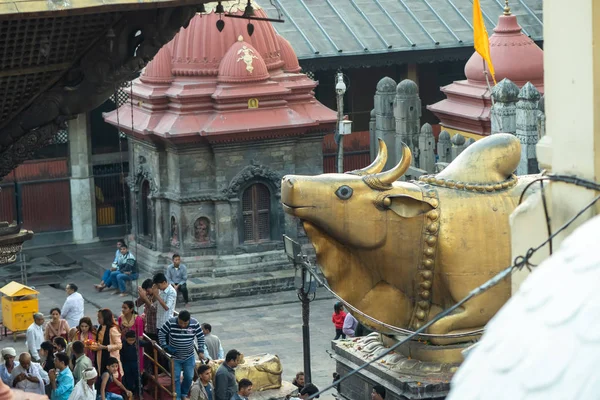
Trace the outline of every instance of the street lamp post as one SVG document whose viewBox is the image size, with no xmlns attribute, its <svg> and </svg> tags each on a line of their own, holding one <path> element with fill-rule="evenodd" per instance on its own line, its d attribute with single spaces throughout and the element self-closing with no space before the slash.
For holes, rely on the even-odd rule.
<svg viewBox="0 0 600 400">
<path fill-rule="evenodd" d="M 344 114 L 343 105 L 344 107 L 343 98 L 346 91 L 346 85 L 344 82 L 343 73 L 337 73 L 336 83 L 335 90 L 336 88 L 337 106 L 337 130 L 336 135 L 338 139 L 337 167 L 337 173 L 343 173 L 343 139 L 344 137 L 341 133 L 341 129 L 343 122 L 344 117 L 343 112 Z"/>
<path fill-rule="evenodd" d="M 312 277 L 312 267 L 306 256 L 302 254 L 301 245 L 286 235 L 283 235 L 285 251 L 288 257 L 293 263 L 296 270 L 296 279 L 295 283 L 302 306 L 302 322 L 303 350 L 305 382 L 312 383 L 311 374 L 310 345 L 310 335 L 309 324 L 310 308 L 309 304 L 311 301 L 309 294 L 315 294 L 316 290 L 316 282 Z"/>
</svg>

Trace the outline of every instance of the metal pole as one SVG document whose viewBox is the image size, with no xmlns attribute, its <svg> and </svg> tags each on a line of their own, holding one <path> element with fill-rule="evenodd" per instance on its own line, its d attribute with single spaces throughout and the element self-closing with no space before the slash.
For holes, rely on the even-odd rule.
<svg viewBox="0 0 600 400">
<path fill-rule="evenodd" d="M 337 173 L 343 173 L 343 151 L 344 153 L 343 144 L 343 135 L 340 135 L 340 129 L 344 116 L 344 104 L 343 99 L 345 92 L 345 87 L 343 91 L 336 88 L 337 106 L 337 130 L 336 135 L 339 139 L 338 145 L 337 160 Z M 337 83 L 341 79 L 343 83 L 343 75 L 338 73 Z"/>
<path fill-rule="evenodd" d="M 303 285 L 300 291 L 302 306 L 302 315 L 303 327 L 302 325 L 304 366 L 305 382 L 310 383 L 312 382 L 311 377 L 310 342 L 309 319 L 309 299 L 307 291 L 310 290 L 305 285 L 308 272 L 306 264 L 302 264 L 302 273 Z"/>
</svg>

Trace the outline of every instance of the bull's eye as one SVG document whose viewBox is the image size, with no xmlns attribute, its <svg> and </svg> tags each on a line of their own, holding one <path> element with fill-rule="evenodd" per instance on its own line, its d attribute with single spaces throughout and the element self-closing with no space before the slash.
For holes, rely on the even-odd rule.
<svg viewBox="0 0 600 400">
<path fill-rule="evenodd" d="M 344 185 L 339 187 L 335 193 L 337 197 L 341 199 L 341 200 L 345 200 L 349 199 L 352 195 L 353 193 L 353 189 L 348 186 Z"/>
</svg>

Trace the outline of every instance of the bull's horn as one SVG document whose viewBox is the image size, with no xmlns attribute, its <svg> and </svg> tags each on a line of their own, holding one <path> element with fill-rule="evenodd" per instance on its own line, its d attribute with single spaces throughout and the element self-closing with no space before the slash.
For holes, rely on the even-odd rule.
<svg viewBox="0 0 600 400">
<path fill-rule="evenodd" d="M 387 161 L 388 154 L 386 145 L 384 141 L 380 138 L 378 138 L 378 142 L 379 148 L 377 156 L 375 160 L 368 166 L 358 170 L 354 170 L 346 173 L 350 174 L 362 176 L 366 175 L 375 174 L 381 172 L 385 165 Z"/>
<path fill-rule="evenodd" d="M 390 184 L 395 181 L 399 179 L 408 169 L 411 163 L 412 156 L 411 152 L 409 148 L 406 144 L 402 143 L 402 158 L 398 164 L 393 168 L 387 171 L 382 172 L 374 175 L 379 181 L 385 184 Z"/>
</svg>

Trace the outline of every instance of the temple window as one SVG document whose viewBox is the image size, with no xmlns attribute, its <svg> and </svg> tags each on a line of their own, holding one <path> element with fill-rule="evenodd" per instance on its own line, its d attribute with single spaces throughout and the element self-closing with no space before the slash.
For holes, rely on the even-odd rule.
<svg viewBox="0 0 600 400">
<path fill-rule="evenodd" d="M 270 215 L 271 197 L 269 189 L 266 185 L 259 183 L 255 183 L 250 186 L 243 192 L 242 199 L 242 209 L 244 232 L 244 242 L 256 242 L 270 240 Z"/>
</svg>

